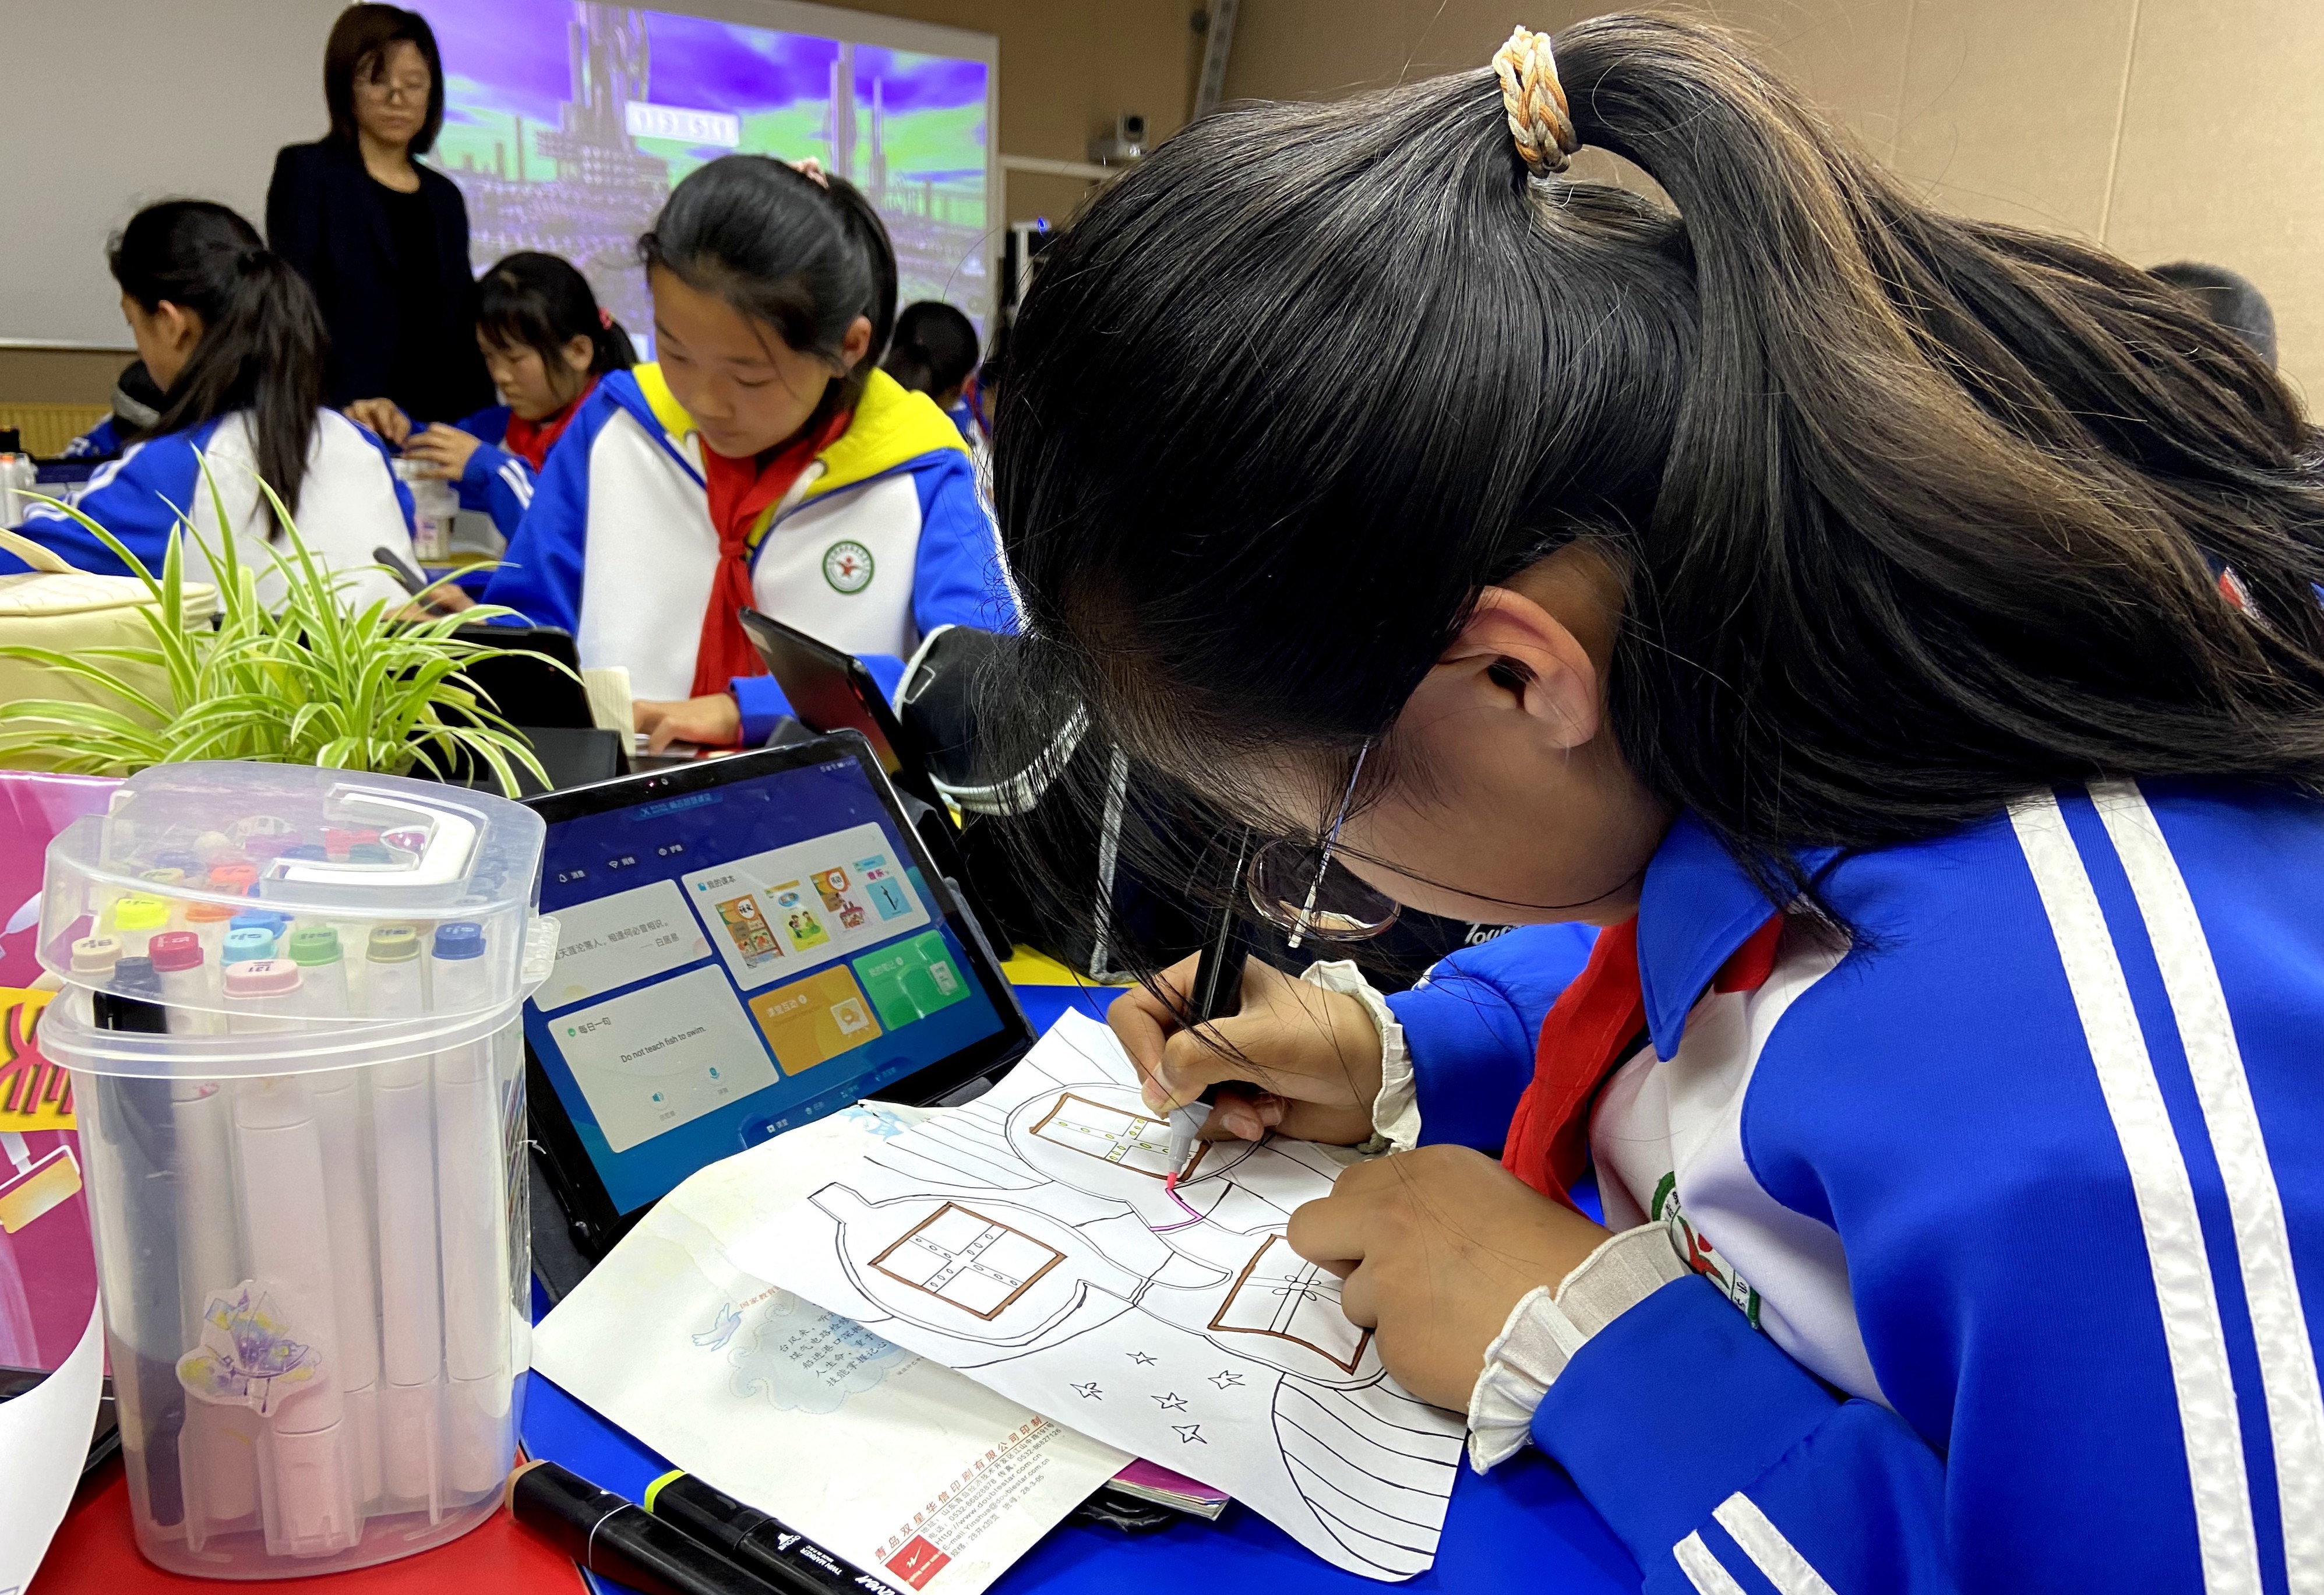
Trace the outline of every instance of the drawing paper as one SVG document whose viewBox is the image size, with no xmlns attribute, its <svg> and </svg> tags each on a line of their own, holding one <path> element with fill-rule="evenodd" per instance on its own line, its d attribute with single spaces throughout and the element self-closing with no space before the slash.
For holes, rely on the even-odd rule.
<svg viewBox="0 0 2324 1595">
<path fill-rule="evenodd" d="M 1039 1413 L 1231 1494 L 1334 1564 L 1382 1580 L 1405 1580 L 1430 1566 L 1462 1449 L 1463 1418 L 1412 1398 L 1386 1375 L 1370 1335 L 1344 1317 L 1336 1277 L 1300 1259 L 1282 1238 L 1291 1211 L 1328 1191 L 1352 1153 L 1297 1141 L 1211 1144 L 1173 1195 L 1167 1192 L 1168 1127 L 1143 1108 L 1130 1062 L 1104 1025 L 1070 1012 L 991 1093 L 881 1143 L 853 1170 L 822 1185 L 780 1222 L 758 1227 L 732 1252 L 736 1264 Z"/>
<path fill-rule="evenodd" d="M 923 1110 L 867 1103 L 795 1130 L 698 1172 L 666 1197 L 534 1331 L 533 1368 L 678 1465 L 906 1589 L 938 1595 L 976 1595 L 1130 1459 L 771 1284 L 735 1260 L 737 1245 L 920 1117 Z"/>
</svg>

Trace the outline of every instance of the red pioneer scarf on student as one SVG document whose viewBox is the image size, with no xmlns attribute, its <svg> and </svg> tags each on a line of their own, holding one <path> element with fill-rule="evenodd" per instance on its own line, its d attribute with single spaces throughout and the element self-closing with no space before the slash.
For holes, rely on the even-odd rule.
<svg viewBox="0 0 2324 1595">
<path fill-rule="evenodd" d="M 786 495 L 813 459 L 847 430 L 853 412 L 842 412 L 814 431 L 763 456 L 733 460 L 705 449 L 703 454 L 710 520 L 719 538 L 718 563 L 702 623 L 691 695 L 697 697 L 725 691 L 732 678 L 764 674 L 764 665 L 738 621 L 737 611 L 754 603 L 750 570 L 750 534 L 762 515 Z"/>
<path fill-rule="evenodd" d="M 580 392 L 567 405 L 549 417 L 534 422 L 512 413 L 501 447 L 524 459 L 536 474 L 543 468 L 546 455 L 597 385 L 598 378 L 593 375 Z"/>
<path fill-rule="evenodd" d="M 1637 953 L 1637 923 L 1635 917 L 1601 932 L 1587 966 L 1556 1000 L 1544 1023 L 1537 1047 L 1536 1072 L 1515 1112 L 1502 1160 L 1504 1166 L 1545 1195 L 1572 1206 L 1567 1192 L 1587 1168 L 1589 1108 L 1600 1085 L 1639 1039 L 1646 1025 Z M 1712 984 L 1721 993 L 1757 990 L 1771 975 L 1784 920 L 1775 913 L 1722 966 Z"/>
</svg>

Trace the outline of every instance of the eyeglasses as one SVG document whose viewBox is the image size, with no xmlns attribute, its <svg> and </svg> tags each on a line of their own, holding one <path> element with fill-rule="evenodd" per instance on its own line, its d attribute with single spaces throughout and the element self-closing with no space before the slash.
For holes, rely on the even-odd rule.
<svg viewBox="0 0 2324 1595">
<path fill-rule="evenodd" d="M 355 85 L 356 89 L 369 97 L 391 103 L 398 99 L 425 103 L 432 87 L 432 79 L 423 77 L 390 80 L 383 78 L 357 79 Z"/>
<path fill-rule="evenodd" d="M 1296 950 L 1307 939 L 1340 944 L 1377 937 L 1396 923 L 1401 906 L 1342 867 L 1334 873 L 1332 867 L 1340 834 L 1351 810 L 1352 798 L 1371 744 L 1368 739 L 1358 756 L 1337 812 L 1319 848 L 1290 838 L 1268 841 L 1254 853 L 1246 874 L 1246 886 L 1254 910 L 1266 921 L 1290 932 L 1287 945 Z"/>
</svg>

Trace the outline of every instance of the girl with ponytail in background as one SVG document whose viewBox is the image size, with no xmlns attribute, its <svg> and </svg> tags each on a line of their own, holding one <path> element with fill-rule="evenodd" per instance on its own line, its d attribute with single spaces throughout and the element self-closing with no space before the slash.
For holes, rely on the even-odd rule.
<svg viewBox="0 0 2324 1595">
<path fill-rule="evenodd" d="M 628 668 L 641 729 L 659 747 L 674 740 L 712 746 L 761 743 L 788 706 L 735 617 L 748 605 L 862 658 L 891 691 L 918 643 L 943 625 L 1010 628 L 1010 611 L 968 450 L 945 413 L 878 368 L 895 320 L 895 256 L 882 222 L 852 184 L 764 157 L 732 154 L 704 165 L 679 182 L 638 248 L 654 304 L 657 362 L 606 377 L 580 408 L 484 597 L 533 621 L 573 631 L 582 665 Z"/>
<path fill-rule="evenodd" d="M 994 442 L 994 502 L 1027 631 L 1017 688 L 1033 758 L 1071 709 L 1130 755 L 1157 837 L 1213 838 L 1200 858 L 1138 859 L 1152 838 L 1125 821 L 1121 846 L 1150 878 L 1214 878 L 1249 827 L 1262 838 L 1231 901 L 1328 947 L 1383 929 L 1403 905 L 1457 918 L 1600 926 L 1588 967 L 1567 987 L 1526 979 L 1536 929 L 1456 954 L 1422 988 L 1382 1001 L 1341 960 L 1295 980 L 1253 963 L 1237 1016 L 1188 1032 L 1181 967 L 1119 1001 L 1113 1018 L 1159 1110 L 1231 1080 L 1208 1132 L 1388 1145 L 1291 1219 L 1289 1243 L 1340 1277 L 1342 1307 L 1414 1395 L 1468 1414 L 1478 1468 L 1538 1445 L 1626 1541 L 1650 1590 L 2302 1590 L 2324 1579 L 2324 1415 L 2314 1337 L 2324 1308 L 2324 502 L 2300 403 L 2264 361 L 2172 289 L 2089 245 L 1932 211 L 1716 31 L 1620 14 L 1513 40 L 1486 70 L 1328 104 L 1230 107 L 1195 122 L 1102 190 L 1048 252 L 1017 319 Z M 1673 208 L 1565 172 L 1584 144 L 1634 161 Z M 1602 1224 L 1569 1197 L 1593 1169 Z"/>
<path fill-rule="evenodd" d="M 475 338 L 501 402 L 449 424 L 438 422 L 420 426 L 386 397 L 357 401 L 347 413 L 453 485 L 464 509 L 489 514 L 504 537 L 512 536 L 533 496 L 534 480 L 553 447 L 604 376 L 633 366 L 636 355 L 625 330 L 602 309 L 580 271 L 558 255 L 522 251 L 494 264 L 479 282 Z"/>
<path fill-rule="evenodd" d="M 76 507 L 111 533 L 157 576 L 181 513 L 214 548 L 230 535 L 266 595 L 281 590 L 272 552 L 289 547 L 259 482 L 267 484 L 290 509 L 310 556 L 345 579 L 341 591 L 359 607 L 376 598 L 401 599 L 403 591 L 374 561 L 382 545 L 411 561 L 410 502 L 374 435 L 323 404 L 324 328 L 310 289 L 242 217 L 223 205 L 190 199 L 168 201 L 142 209 L 114 241 L 107 257 L 140 358 L 165 398 L 151 433 L 97 470 L 76 496 Z M 122 561 L 69 515 L 41 506 L 16 529 L 87 570 L 127 575 Z M 198 546 L 184 549 L 189 580 L 212 579 Z M 1 569 L 22 570 L 22 562 L 0 553 Z"/>
</svg>

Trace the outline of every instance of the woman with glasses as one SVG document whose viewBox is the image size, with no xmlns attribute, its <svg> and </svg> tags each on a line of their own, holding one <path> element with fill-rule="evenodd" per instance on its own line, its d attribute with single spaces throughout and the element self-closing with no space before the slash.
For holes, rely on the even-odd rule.
<svg viewBox="0 0 2324 1595">
<path fill-rule="evenodd" d="M 1286 1130 L 1419 1147 L 1359 1163 L 1290 1222 L 1289 1243 L 1343 1277 L 1343 1306 L 1415 1396 L 1468 1414 L 1479 1468 L 1537 1444 L 1626 1541 L 1652 1591 L 2324 1589 L 2324 1412 L 2313 1331 L 2324 1296 L 2324 499 L 2301 404 L 2265 362 L 2176 291 L 2089 246 L 1933 212 L 1713 29 L 1622 14 L 1510 40 L 1492 67 L 1326 105 L 1247 105 L 1199 119 L 1103 190 L 1049 250 L 1017 319 L 994 436 L 994 503 L 1026 631 L 1022 693 L 1044 729 L 1067 702 L 1130 760 L 1122 833 L 1202 841 L 1197 880 L 1248 827 L 1270 839 L 1231 892 L 1326 958 L 1406 907 L 1454 917 L 1600 926 L 1588 968 L 1550 1005 L 1479 979 L 1433 1008 L 1312 991 L 1253 972 L 1242 1023 L 1181 1040 L 1165 1002 L 1131 998 L 1119 1027 L 1168 1105 L 1217 1079 L 1266 1087 Z M 1583 144 L 1628 157 L 1670 204 L 1566 173 Z M 1603 1224 L 1567 1201 L 1594 1171 Z"/>
<path fill-rule="evenodd" d="M 331 131 L 316 143 L 286 146 L 278 155 L 265 209 L 270 246 L 304 275 L 314 290 L 330 334 L 326 394 L 335 406 L 383 397 L 415 416 L 465 415 L 493 403 L 493 390 L 473 336 L 475 305 L 466 205 L 455 183 L 414 159 L 430 150 L 445 116 L 443 71 L 433 32 L 420 14 L 389 5 L 358 4 L 340 13 L 325 48 L 324 85 Z"/>
</svg>

